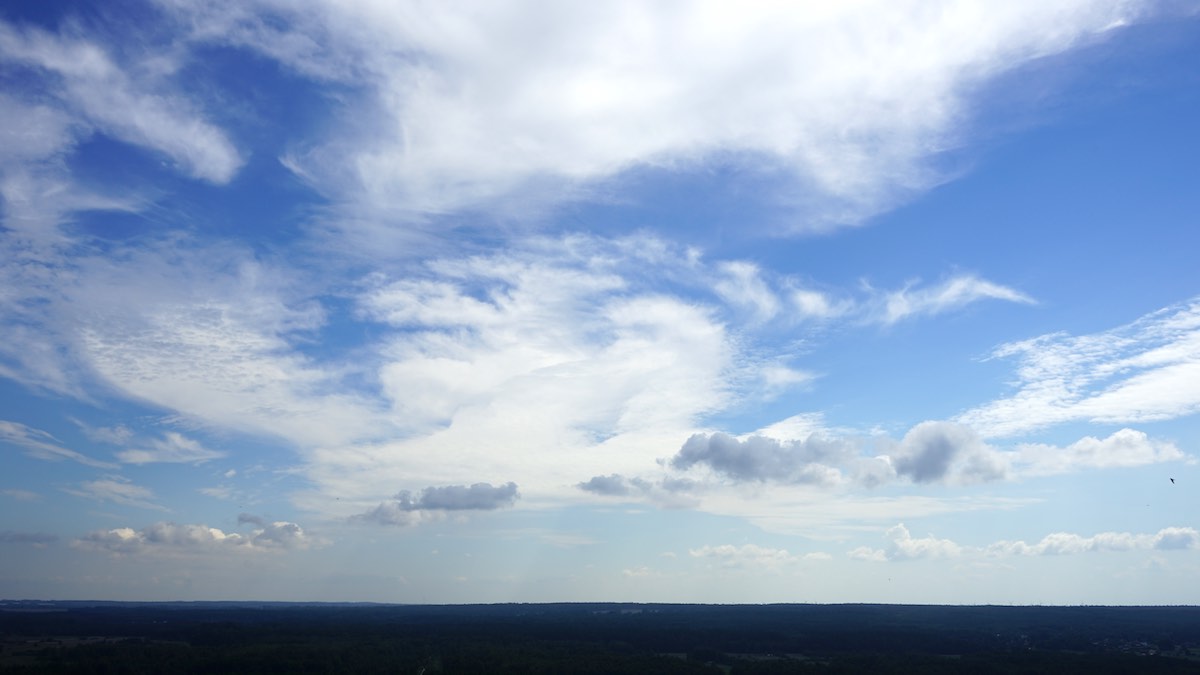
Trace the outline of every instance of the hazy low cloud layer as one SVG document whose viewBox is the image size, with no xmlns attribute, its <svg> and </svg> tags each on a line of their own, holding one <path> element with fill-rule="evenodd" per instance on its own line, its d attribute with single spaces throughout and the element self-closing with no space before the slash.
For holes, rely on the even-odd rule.
<svg viewBox="0 0 1200 675">
<path fill-rule="evenodd" d="M 0 544 L 16 544 L 31 545 L 37 547 L 43 547 L 57 541 L 58 537 L 52 534 L 33 532 L 24 532 L 4 530 L 0 532 Z"/>
<path fill-rule="evenodd" d="M 861 547 L 848 552 L 851 558 L 880 562 L 928 558 L 951 558 L 967 556 L 980 557 L 1067 555 L 1106 552 L 1122 552 L 1138 550 L 1174 551 L 1200 548 L 1200 532 L 1191 527 L 1166 527 L 1153 534 L 1139 534 L 1124 532 L 1104 532 L 1089 536 L 1063 532 L 1051 533 L 1032 545 L 1022 541 L 1002 541 L 981 547 L 964 546 L 947 539 L 941 539 L 931 535 L 924 537 L 913 537 L 903 523 L 886 530 L 885 538 L 889 540 L 888 546 L 881 549 Z"/>
</svg>

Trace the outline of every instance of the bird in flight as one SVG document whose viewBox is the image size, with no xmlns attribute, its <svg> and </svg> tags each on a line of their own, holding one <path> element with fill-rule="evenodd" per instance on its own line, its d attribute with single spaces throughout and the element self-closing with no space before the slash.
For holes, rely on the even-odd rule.
<svg viewBox="0 0 1200 675">
<path fill-rule="evenodd" d="M 1175 479 L 1173 478 L 1171 478 L 1169 479 L 1172 484 L 1175 484 Z"/>
</svg>

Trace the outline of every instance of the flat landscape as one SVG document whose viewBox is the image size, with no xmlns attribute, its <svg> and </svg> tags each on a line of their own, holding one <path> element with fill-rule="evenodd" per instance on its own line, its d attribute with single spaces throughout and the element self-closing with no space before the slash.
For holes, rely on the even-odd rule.
<svg viewBox="0 0 1200 675">
<path fill-rule="evenodd" d="M 714 605 L 601 603 L 458 605 L 396 605 L 215 602 L 151 603 L 9 601 L 0 605 L 1 673 L 439 673 L 904 673 L 1177 673 L 1200 672 L 1200 607 L 841 605 Z"/>
</svg>

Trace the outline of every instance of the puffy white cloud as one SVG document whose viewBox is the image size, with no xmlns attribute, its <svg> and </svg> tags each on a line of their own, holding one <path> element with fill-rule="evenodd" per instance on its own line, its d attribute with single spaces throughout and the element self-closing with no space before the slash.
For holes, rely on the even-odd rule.
<svg viewBox="0 0 1200 675">
<path fill-rule="evenodd" d="M 226 531 L 200 524 L 178 524 L 171 522 L 157 522 L 138 531 L 128 527 L 94 531 L 75 540 L 74 547 L 117 554 L 142 554 L 176 556 L 191 554 L 219 554 L 225 552 L 256 551 L 272 551 L 309 548 L 320 543 L 312 538 L 297 524 L 285 521 L 267 523 L 260 520 L 258 528 L 247 534 Z"/>
<path fill-rule="evenodd" d="M 1126 325 L 1090 335 L 1051 334 L 999 346 L 991 357 L 1018 359 L 1016 392 L 962 414 L 956 419 L 975 428 L 990 437 L 1014 435 L 1061 423 L 1084 420 L 1103 424 L 1122 424 L 1175 418 L 1200 411 L 1200 301 L 1193 300 L 1154 312 Z"/>
<path fill-rule="evenodd" d="M 1001 541 L 987 547 L 986 552 L 991 555 L 1066 555 L 1093 552 L 1143 550 L 1172 550 L 1200 548 L 1200 531 L 1190 527 L 1169 527 L 1152 534 L 1105 532 L 1086 537 L 1077 534 L 1061 532 L 1047 535 L 1033 545 L 1022 541 Z"/>
<path fill-rule="evenodd" d="M 888 546 L 880 550 L 867 547 L 859 547 L 849 552 L 850 556 L 857 559 L 880 562 L 927 558 L 952 558 L 961 555 L 964 551 L 963 547 L 950 540 L 937 538 L 932 535 L 921 538 L 914 538 L 904 524 L 900 523 L 886 530 L 885 536 L 889 541 Z"/>
<path fill-rule="evenodd" d="M 115 468 L 114 464 L 93 459 L 76 451 L 63 447 L 55 437 L 44 431 L 15 422 L 0 420 L 0 442 L 18 446 L 24 449 L 29 456 L 44 460 L 57 461 L 67 459 L 98 468 Z"/>
<path fill-rule="evenodd" d="M 1189 459 L 1173 443 L 1152 439 L 1144 432 L 1126 428 L 1117 431 L 1106 438 L 1085 437 L 1063 448 L 1042 444 L 1020 444 L 1014 452 L 1013 464 L 1024 475 L 1051 475 L 1076 471 L 1088 468 L 1108 468 L 1129 467 Z"/>
</svg>

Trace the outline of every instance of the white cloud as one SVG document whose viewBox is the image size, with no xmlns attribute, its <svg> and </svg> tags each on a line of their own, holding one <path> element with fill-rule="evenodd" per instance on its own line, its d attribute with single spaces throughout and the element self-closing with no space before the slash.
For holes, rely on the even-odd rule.
<svg viewBox="0 0 1200 675">
<path fill-rule="evenodd" d="M 42 498 L 40 494 L 32 491 L 20 489 L 2 489 L 0 493 L 5 496 L 20 501 L 37 501 Z"/>
<path fill-rule="evenodd" d="M 823 553 L 791 554 L 785 549 L 778 549 L 748 544 L 737 546 L 726 544 L 715 546 L 706 545 L 697 549 L 689 549 L 689 555 L 695 558 L 707 560 L 726 568 L 742 568 L 773 571 L 805 561 L 829 560 L 829 556 Z"/>
<path fill-rule="evenodd" d="M 1200 532 L 1190 527 L 1169 527 L 1152 534 L 1140 534 L 1109 532 L 1099 533 L 1089 537 L 1063 532 L 1049 534 L 1033 545 L 1022 541 L 1001 541 L 987 547 L 986 552 L 990 555 L 1066 555 L 1092 552 L 1142 550 L 1172 550 L 1200 548 Z"/>
<path fill-rule="evenodd" d="M 199 463 L 226 456 L 226 453 L 209 449 L 199 443 L 176 432 L 167 432 L 162 438 L 150 440 L 147 447 L 129 449 L 118 452 L 117 456 L 120 461 L 127 464 L 168 463 Z"/>
<path fill-rule="evenodd" d="M 118 476 L 111 476 L 91 481 L 85 481 L 75 488 L 64 488 L 64 491 L 70 494 L 99 501 L 106 501 L 124 505 L 153 510 L 167 511 L 168 509 L 155 502 L 156 496 L 151 489 L 131 483 L 128 479 Z"/>
<path fill-rule="evenodd" d="M 1078 336 L 1052 334 L 999 346 L 993 353 L 993 358 L 1018 358 L 1016 391 L 1011 395 L 962 413 L 957 419 L 990 437 L 1014 435 L 1061 423 L 1082 420 L 1106 424 L 1123 424 L 1176 418 L 1200 411 L 1200 301 L 1194 300 L 1149 314 L 1125 326 L 1094 334 Z"/>
<path fill-rule="evenodd" d="M 953 277 L 933 287 L 913 289 L 911 284 L 903 289 L 885 294 L 882 309 L 877 319 L 889 325 L 915 316 L 940 314 L 985 299 L 995 299 L 1030 304 L 1035 300 L 1018 291 L 971 275 Z"/>
<path fill-rule="evenodd" d="M 714 291 L 730 305 L 744 309 L 754 321 L 766 321 L 772 319 L 780 312 L 782 304 L 779 298 L 761 277 L 759 268 L 755 265 L 742 261 L 733 261 L 719 264 L 718 271 L 720 275 L 714 284 Z"/>
<path fill-rule="evenodd" d="M 1108 468 L 1129 467 L 1189 459 L 1173 443 L 1151 439 L 1143 432 L 1127 428 L 1116 431 L 1106 438 L 1085 437 L 1064 448 L 1041 444 L 1020 444 L 1014 452 L 1013 462 L 1023 475 L 1033 476 L 1050 475 L 1072 472 L 1088 468 Z"/>
<path fill-rule="evenodd" d="M 1023 541 L 1000 541 L 980 548 L 961 546 L 953 541 L 934 537 L 914 538 L 902 523 L 887 530 L 885 536 L 890 542 L 883 550 L 859 546 L 848 553 L 854 559 L 882 562 L 924 558 L 954 558 L 966 556 L 987 556 L 991 557 L 1018 556 L 1074 555 L 1084 553 L 1107 552 L 1183 550 L 1200 548 L 1200 531 L 1190 527 L 1166 527 L 1153 534 L 1139 534 L 1123 532 L 1104 532 L 1087 537 L 1072 533 L 1060 532 L 1047 535 L 1035 544 L 1029 544 Z"/>
<path fill-rule="evenodd" d="M 85 40 L 55 35 L 36 28 L 18 28 L 0 21 L 0 58 L 49 72 L 57 76 L 58 84 L 50 86 L 50 93 L 61 97 L 72 113 L 117 139 L 162 153 L 180 165 L 183 171 L 197 178 L 216 183 L 227 183 L 244 161 L 222 131 L 203 119 L 192 102 L 151 76 L 122 67 L 103 46 Z"/>
<path fill-rule="evenodd" d="M 932 535 L 921 538 L 914 538 L 904 524 L 900 523 L 888 529 L 884 536 L 890 541 L 885 549 L 874 549 L 867 547 L 859 547 L 849 552 L 850 556 L 857 559 L 880 562 L 927 558 L 952 558 L 960 556 L 964 551 L 963 547 L 950 540 L 937 538 Z"/>
<path fill-rule="evenodd" d="M 916 0 L 819 4 L 755 2 L 734 7 L 723 2 L 673 3 L 612 2 L 586 5 L 538 2 L 442 4 L 356 2 L 220 3 L 165 0 L 160 3 L 194 31 L 193 40 L 233 44 L 257 50 L 312 78 L 337 78 L 371 92 L 355 110 L 355 132 L 289 155 L 287 163 L 325 189 L 350 201 L 426 214 L 560 198 L 642 166 L 686 169 L 707 162 L 735 163 L 781 177 L 808 209 L 800 229 L 854 222 L 944 178 L 935 166 L 940 153 L 955 147 L 968 120 L 971 94 L 983 84 L 1034 59 L 1058 54 L 1137 20 L 1148 3 L 1121 1 L 923 3 Z"/>
<path fill-rule="evenodd" d="M 0 442 L 22 447 L 29 456 L 44 460 L 57 461 L 68 459 L 89 466 L 100 468 L 115 468 L 114 464 L 93 459 L 76 451 L 63 447 L 55 437 L 46 432 L 15 422 L 0 420 Z"/>
<path fill-rule="evenodd" d="M 97 260 L 81 261 L 81 270 L 89 282 L 73 293 L 60 309 L 75 334 L 67 342 L 96 377 L 127 396 L 170 408 L 190 419 L 235 430 L 276 435 L 303 446 L 374 436 L 390 425 L 377 415 L 376 405 L 342 384 L 342 379 L 353 372 L 348 365 L 325 366 L 298 350 L 325 321 L 320 306 L 296 292 L 289 273 L 251 257 L 238 248 L 204 247 L 185 240 L 158 243 L 139 250 L 125 251 L 120 265 Z"/>
<path fill-rule="evenodd" d="M 275 551 L 310 548 L 321 543 L 311 537 L 297 524 L 285 521 L 268 523 L 264 522 L 250 533 L 225 532 L 219 529 L 199 524 L 178 524 L 171 522 L 159 522 L 138 530 L 127 527 L 95 531 L 73 541 L 74 547 L 123 555 L 141 554 L 175 556 L 190 554 L 220 554 L 228 552 L 257 551 Z"/>
</svg>

